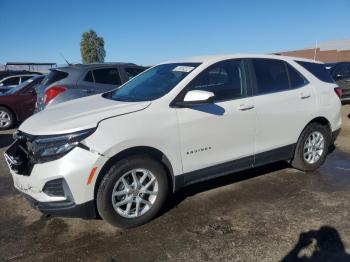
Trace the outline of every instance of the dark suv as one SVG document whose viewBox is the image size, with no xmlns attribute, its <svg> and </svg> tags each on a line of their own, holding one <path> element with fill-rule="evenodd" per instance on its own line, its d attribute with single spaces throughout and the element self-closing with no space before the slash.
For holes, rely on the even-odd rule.
<svg viewBox="0 0 350 262">
<path fill-rule="evenodd" d="M 37 102 L 36 111 L 41 111 L 47 106 L 86 96 L 92 95 L 109 91 L 118 87 L 143 71 L 147 68 L 130 63 L 96 63 L 94 64 L 78 64 L 52 69 L 42 82 L 37 91 Z"/>
<path fill-rule="evenodd" d="M 338 62 L 336 63 L 330 63 L 326 64 L 326 67 L 329 71 L 331 75 L 338 85 L 342 90 L 342 95 L 341 100 L 343 104 L 350 103 L 350 62 Z"/>
</svg>

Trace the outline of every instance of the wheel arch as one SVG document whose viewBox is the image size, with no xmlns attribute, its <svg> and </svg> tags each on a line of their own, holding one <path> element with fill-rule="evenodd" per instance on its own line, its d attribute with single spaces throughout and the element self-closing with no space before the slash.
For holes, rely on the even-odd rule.
<svg viewBox="0 0 350 262">
<path fill-rule="evenodd" d="M 301 131 L 299 135 L 296 143 L 295 144 L 293 151 L 293 156 L 295 155 L 295 151 L 301 137 L 304 131 L 309 125 L 313 123 L 317 123 L 327 127 L 329 131 L 330 136 L 332 136 L 332 133 L 331 124 L 327 118 L 323 116 L 319 116 L 312 119 L 312 120 L 307 123 Z"/>
<path fill-rule="evenodd" d="M 166 171 L 168 180 L 169 186 L 174 191 L 175 180 L 173 170 L 171 163 L 166 155 L 161 151 L 155 148 L 147 146 L 137 146 L 130 148 L 126 149 L 118 153 L 109 159 L 103 166 L 96 179 L 94 190 L 94 199 L 96 199 L 98 188 L 103 178 L 107 172 L 112 166 L 112 165 L 121 160 L 127 157 L 137 156 L 141 156 L 143 155 L 151 158 L 160 162 L 163 166 Z"/>
<path fill-rule="evenodd" d="M 325 117 L 323 116 L 319 116 L 317 117 L 316 117 L 309 122 L 308 121 L 307 125 L 304 127 L 303 132 L 305 128 L 312 123 L 317 123 L 328 127 L 329 131 L 332 132 L 332 129 L 330 121 Z"/>
</svg>

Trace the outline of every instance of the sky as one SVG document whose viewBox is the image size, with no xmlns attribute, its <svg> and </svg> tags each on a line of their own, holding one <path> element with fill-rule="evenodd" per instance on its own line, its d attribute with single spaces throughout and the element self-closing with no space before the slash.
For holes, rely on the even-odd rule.
<svg viewBox="0 0 350 262">
<path fill-rule="evenodd" d="M 60 52 L 72 63 L 81 63 L 80 44 L 82 32 L 94 29 L 105 41 L 106 56 L 105 61 L 114 62 L 132 62 L 145 65 L 155 64 L 168 59 L 201 55 L 243 53 L 266 53 L 293 50 L 314 46 L 316 41 L 350 38 L 350 0 L 262 0 L 143 0 L 103 1 L 77 0 L 73 1 L 65 0 L 54 1 L 48 0 L 0 0 L 0 64 L 9 61 L 53 62 L 65 64 Z"/>
</svg>

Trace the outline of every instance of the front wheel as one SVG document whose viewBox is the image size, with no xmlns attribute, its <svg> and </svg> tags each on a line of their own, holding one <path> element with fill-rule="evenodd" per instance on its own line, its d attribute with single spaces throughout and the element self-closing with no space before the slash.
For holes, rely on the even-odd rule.
<svg viewBox="0 0 350 262">
<path fill-rule="evenodd" d="M 292 166 L 297 169 L 304 171 L 314 171 L 323 164 L 327 155 L 330 144 L 331 139 L 331 135 L 330 131 L 328 127 L 317 123 L 312 123 L 306 127 L 300 137 L 296 147 L 295 152 L 294 158 L 292 161 Z"/>
<path fill-rule="evenodd" d="M 140 157 L 131 157 L 116 163 L 106 174 L 99 186 L 97 194 L 97 208 L 100 216 L 112 225 L 122 228 L 129 228 L 141 225 L 149 221 L 157 215 L 166 199 L 168 192 L 168 183 L 166 173 L 162 165 L 153 159 Z"/>
<path fill-rule="evenodd" d="M 8 109 L 4 107 L 0 107 L 0 130 L 4 130 L 8 129 L 12 127 L 15 121 L 14 114 Z"/>
</svg>

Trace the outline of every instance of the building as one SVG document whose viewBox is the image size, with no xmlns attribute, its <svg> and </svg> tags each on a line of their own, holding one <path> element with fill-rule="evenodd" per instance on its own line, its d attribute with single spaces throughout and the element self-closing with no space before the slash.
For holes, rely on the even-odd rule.
<svg viewBox="0 0 350 262">
<path fill-rule="evenodd" d="M 329 62 L 346 61 L 350 62 L 350 38 L 345 40 L 340 40 L 330 41 L 318 43 L 316 48 L 316 43 L 314 48 L 309 48 L 298 50 L 293 51 L 289 51 L 274 53 L 276 54 L 288 56 L 306 58 L 320 61 L 325 62 Z"/>
</svg>

